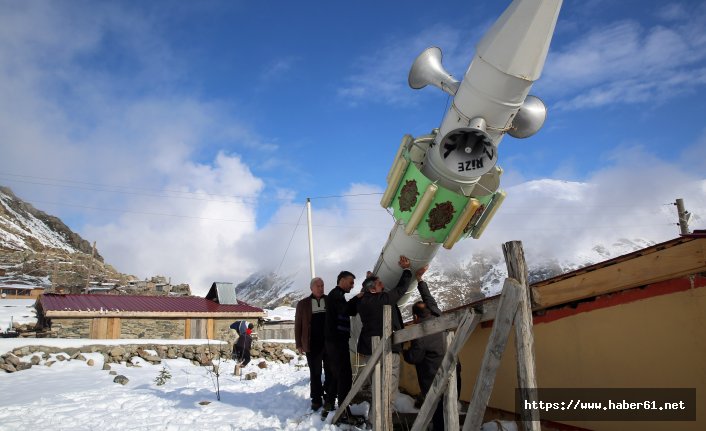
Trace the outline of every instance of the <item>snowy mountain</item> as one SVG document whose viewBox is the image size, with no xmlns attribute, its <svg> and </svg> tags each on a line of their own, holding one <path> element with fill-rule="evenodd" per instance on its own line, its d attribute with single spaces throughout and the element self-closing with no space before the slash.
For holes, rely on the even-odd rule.
<svg viewBox="0 0 706 431">
<path fill-rule="evenodd" d="M 483 253 L 474 253 L 465 264 L 452 264 L 437 258 L 432 265 L 425 276 L 432 292 L 440 306 L 444 310 L 453 308 L 499 293 L 507 273 L 503 256 L 498 252 L 497 254 Z M 573 256 L 566 256 L 561 259 L 551 258 L 536 258 L 528 259 L 530 284 L 571 271 L 638 250 L 655 244 L 643 239 L 621 239 L 611 244 L 597 244 L 589 250 Z M 271 308 L 282 305 L 292 305 L 310 293 L 305 286 L 295 285 L 293 276 L 281 277 L 273 273 L 258 272 L 252 275 L 235 287 L 238 298 L 257 306 Z M 418 300 L 418 294 L 409 299 L 408 305 Z M 404 311 L 410 308 L 405 306 L 400 308 Z"/>
<path fill-rule="evenodd" d="M 238 299 L 253 305 L 265 308 L 272 308 L 283 305 L 291 305 L 310 293 L 307 288 L 306 290 L 297 289 L 294 282 L 294 276 L 280 276 L 272 272 L 256 272 L 240 283 L 236 287 L 236 294 Z"/>
</svg>

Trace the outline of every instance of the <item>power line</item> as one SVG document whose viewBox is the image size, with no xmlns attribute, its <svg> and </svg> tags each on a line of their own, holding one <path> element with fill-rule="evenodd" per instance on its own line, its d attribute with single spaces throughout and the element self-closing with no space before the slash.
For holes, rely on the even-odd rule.
<svg viewBox="0 0 706 431">
<path fill-rule="evenodd" d="M 309 199 L 323 199 L 336 198 L 349 197 L 366 196 L 381 195 L 384 193 L 378 192 L 373 192 L 369 193 L 364 193 L 350 194 L 332 195 L 322 196 L 312 197 Z"/>
<path fill-rule="evenodd" d="M 302 210 L 296 224 L 294 228 L 288 244 L 285 250 L 282 258 L 275 272 L 277 274 L 278 274 L 280 270 L 285 258 L 288 251 L 290 247 L 295 234 L 301 220 L 301 218 L 306 208 L 306 205 Z"/>
<path fill-rule="evenodd" d="M 120 213 L 127 213 L 145 215 L 191 219 L 200 220 L 226 222 L 249 223 L 256 223 L 256 220 L 223 219 L 206 217 L 184 215 L 178 214 L 162 213 L 142 211 L 126 210 L 110 208 L 97 207 L 73 204 L 31 200 L 30 203 L 40 203 L 61 206 L 75 207 L 101 211 Z M 389 229 L 389 226 L 369 226 L 347 225 L 326 225 L 314 224 L 315 227 L 330 228 L 349 228 L 372 229 Z M 296 225 L 292 223 L 280 222 L 269 222 L 269 224 L 291 226 Z"/>
<path fill-rule="evenodd" d="M 64 182 L 72 184 L 59 184 L 10 178 L 3 178 L 4 181 L 9 181 L 28 184 L 68 188 L 82 190 L 114 193 L 143 196 L 198 200 L 212 202 L 237 203 L 243 203 L 239 201 L 210 199 L 197 197 L 204 196 L 241 199 L 246 200 L 264 200 L 283 201 L 288 202 L 293 200 L 289 198 L 279 198 L 267 196 L 233 195 L 227 195 L 167 189 L 160 190 L 118 185 L 113 185 L 45 177 L 16 174 L 4 172 L 0 172 L 0 176 L 26 178 L 38 180 Z M 382 195 L 382 193 L 376 192 L 374 193 L 362 193 L 331 195 L 313 197 L 309 199 L 322 199 L 352 197 Z M 182 196 L 166 195 L 162 193 L 173 193 L 192 196 Z M 73 184 L 81 184 L 95 187 L 88 187 Z"/>
<path fill-rule="evenodd" d="M 131 195 L 180 199 L 197 200 L 211 202 L 233 203 L 237 204 L 244 203 L 241 201 L 209 199 L 196 197 L 201 193 L 193 192 L 182 192 L 165 190 L 170 193 L 178 193 L 191 194 L 196 196 L 179 196 L 151 193 L 137 192 L 126 190 L 115 190 L 95 188 L 64 184 L 59 184 L 45 183 L 33 181 L 21 180 L 4 178 L 3 181 L 10 181 L 20 183 L 67 188 L 82 190 L 104 192 Z M 245 196 L 231 195 L 227 197 L 246 200 L 256 200 L 260 198 L 254 196 Z M 267 197 L 264 199 L 281 200 L 289 200 L 282 198 L 271 198 Z M 211 195 L 214 196 L 224 196 L 222 195 Z"/>
</svg>

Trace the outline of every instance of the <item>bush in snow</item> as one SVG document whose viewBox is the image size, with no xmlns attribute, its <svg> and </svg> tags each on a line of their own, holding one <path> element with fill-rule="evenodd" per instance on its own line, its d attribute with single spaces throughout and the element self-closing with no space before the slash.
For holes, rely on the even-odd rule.
<svg viewBox="0 0 706 431">
<path fill-rule="evenodd" d="M 158 375 L 155 379 L 155 384 L 158 386 L 164 385 L 172 376 L 166 368 L 164 365 L 161 371 L 160 371 Z"/>
</svg>

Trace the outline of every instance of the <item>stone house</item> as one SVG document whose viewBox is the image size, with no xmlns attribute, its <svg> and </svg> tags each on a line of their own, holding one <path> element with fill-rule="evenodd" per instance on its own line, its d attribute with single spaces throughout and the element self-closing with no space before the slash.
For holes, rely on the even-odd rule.
<svg viewBox="0 0 706 431">
<path fill-rule="evenodd" d="M 39 326 L 50 329 L 62 338 L 129 339 L 216 339 L 232 341 L 233 331 L 229 327 L 235 320 L 250 320 L 254 323 L 265 314 L 263 310 L 241 301 L 236 301 L 232 304 L 220 304 L 212 300 L 200 297 L 117 295 L 85 294 L 79 295 L 45 294 L 38 299 L 36 306 Z"/>
</svg>

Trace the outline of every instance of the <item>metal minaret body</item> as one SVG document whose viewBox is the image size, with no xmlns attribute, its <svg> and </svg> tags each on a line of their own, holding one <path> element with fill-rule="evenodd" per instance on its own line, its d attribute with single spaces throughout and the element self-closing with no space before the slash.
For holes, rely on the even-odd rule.
<svg viewBox="0 0 706 431">
<path fill-rule="evenodd" d="M 540 77 L 563 0 L 514 0 L 478 44 L 476 53 L 460 83 L 446 72 L 441 64 L 441 49 L 434 47 L 425 50 L 415 61 L 409 74 L 409 84 L 414 89 L 431 84 L 453 96 L 453 101 L 438 128 L 428 135 L 415 138 L 408 135 L 403 138 L 387 178 L 388 185 L 380 204 L 393 211 L 395 224 L 373 270 L 389 289 L 395 285 L 402 272 L 397 263 L 400 255 L 408 256 L 414 270 L 431 262 L 441 245 L 450 250 L 457 241 L 466 237 L 479 238 L 506 196 L 500 188 L 501 169 L 497 164 L 499 143 L 506 133 L 518 138 L 529 137 L 540 129 L 546 116 L 546 110 L 541 100 L 528 94 L 534 81 Z"/>
</svg>

